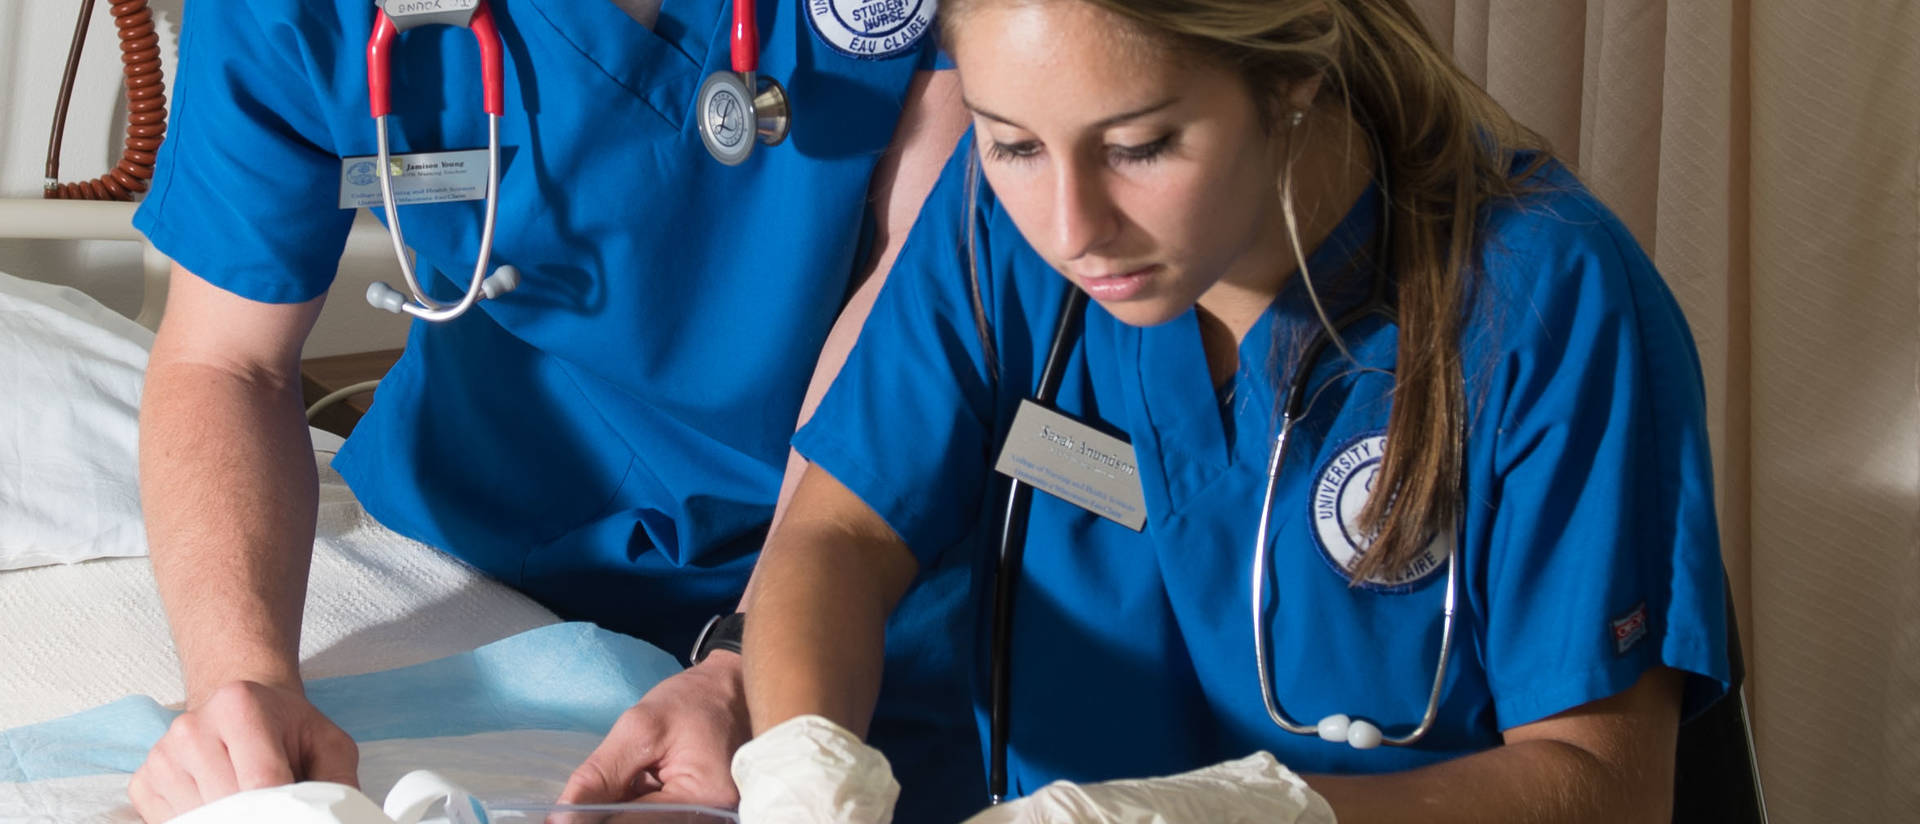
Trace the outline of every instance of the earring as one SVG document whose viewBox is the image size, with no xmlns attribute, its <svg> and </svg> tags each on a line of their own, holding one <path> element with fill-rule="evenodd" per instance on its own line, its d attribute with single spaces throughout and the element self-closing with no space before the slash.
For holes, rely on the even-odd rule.
<svg viewBox="0 0 1920 824">
<path fill-rule="evenodd" d="M 1288 114 L 1288 122 L 1290 128 L 1297 128 L 1303 123 L 1306 117 L 1306 112 L 1303 110 L 1294 110 Z"/>
</svg>

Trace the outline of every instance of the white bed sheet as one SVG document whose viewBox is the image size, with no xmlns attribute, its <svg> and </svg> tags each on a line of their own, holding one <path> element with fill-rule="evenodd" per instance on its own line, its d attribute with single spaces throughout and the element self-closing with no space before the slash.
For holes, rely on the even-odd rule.
<svg viewBox="0 0 1920 824">
<path fill-rule="evenodd" d="M 319 518 L 301 642 L 301 672 L 311 678 L 375 672 L 452 655 L 558 620 L 550 611 L 449 556 L 390 531 L 371 519 L 327 463 L 332 452 L 322 444 L 315 449 L 321 472 Z M 0 572 L 0 721 L 0 730 L 59 717 L 131 695 L 144 694 L 168 706 L 185 699 L 168 628 L 147 557 L 110 559 Z"/>
</svg>

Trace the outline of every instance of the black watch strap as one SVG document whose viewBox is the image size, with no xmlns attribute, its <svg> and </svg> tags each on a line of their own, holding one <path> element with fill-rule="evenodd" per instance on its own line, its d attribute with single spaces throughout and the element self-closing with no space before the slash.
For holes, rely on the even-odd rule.
<svg viewBox="0 0 1920 824">
<path fill-rule="evenodd" d="M 736 612 L 731 614 L 719 615 L 711 618 L 703 628 L 696 641 L 690 657 L 691 663 L 698 663 L 714 650 L 727 650 L 738 654 L 742 652 L 745 614 Z"/>
</svg>

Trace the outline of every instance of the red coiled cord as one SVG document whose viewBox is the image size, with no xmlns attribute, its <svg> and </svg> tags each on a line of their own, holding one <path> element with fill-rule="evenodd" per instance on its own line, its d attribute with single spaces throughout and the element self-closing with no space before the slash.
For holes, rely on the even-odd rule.
<svg viewBox="0 0 1920 824">
<path fill-rule="evenodd" d="M 118 31 L 127 99 L 128 125 L 124 151 L 118 163 L 106 174 L 92 180 L 74 183 L 58 183 L 58 161 L 68 105 L 94 0 L 83 0 L 57 103 L 48 156 L 46 198 L 129 201 L 149 187 L 156 155 L 165 135 L 167 111 L 158 37 L 147 0 L 125 0 L 112 6 L 110 11 Z"/>
</svg>

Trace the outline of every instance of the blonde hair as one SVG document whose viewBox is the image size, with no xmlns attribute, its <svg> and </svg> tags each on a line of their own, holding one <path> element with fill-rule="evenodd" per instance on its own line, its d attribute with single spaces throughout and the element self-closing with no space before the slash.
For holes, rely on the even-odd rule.
<svg viewBox="0 0 1920 824">
<path fill-rule="evenodd" d="M 1386 295 L 1397 319 L 1398 358 L 1381 475 L 1360 519 L 1361 530 L 1373 537 L 1369 549 L 1350 571 L 1355 582 L 1405 569 L 1443 531 L 1452 529 L 1461 504 L 1467 404 L 1459 339 L 1473 296 L 1481 210 L 1491 201 L 1516 197 L 1548 156 L 1544 141 L 1514 120 L 1442 52 L 1406 0 L 1078 0 L 1106 10 L 1131 23 L 1136 34 L 1167 47 L 1172 55 L 1214 62 L 1242 76 L 1268 128 L 1278 126 L 1283 91 L 1304 78 L 1324 77 L 1318 104 L 1340 104 L 1370 136 L 1379 156 L 1374 159 L 1393 186 L 1388 194 L 1386 260 L 1377 263 L 1392 277 Z M 942 17 L 949 43 L 966 11 L 983 0 L 942 0 Z M 1525 168 L 1514 170 L 1515 153 L 1525 150 L 1539 152 Z M 1290 186 L 1283 176 L 1276 195 Z"/>
</svg>

